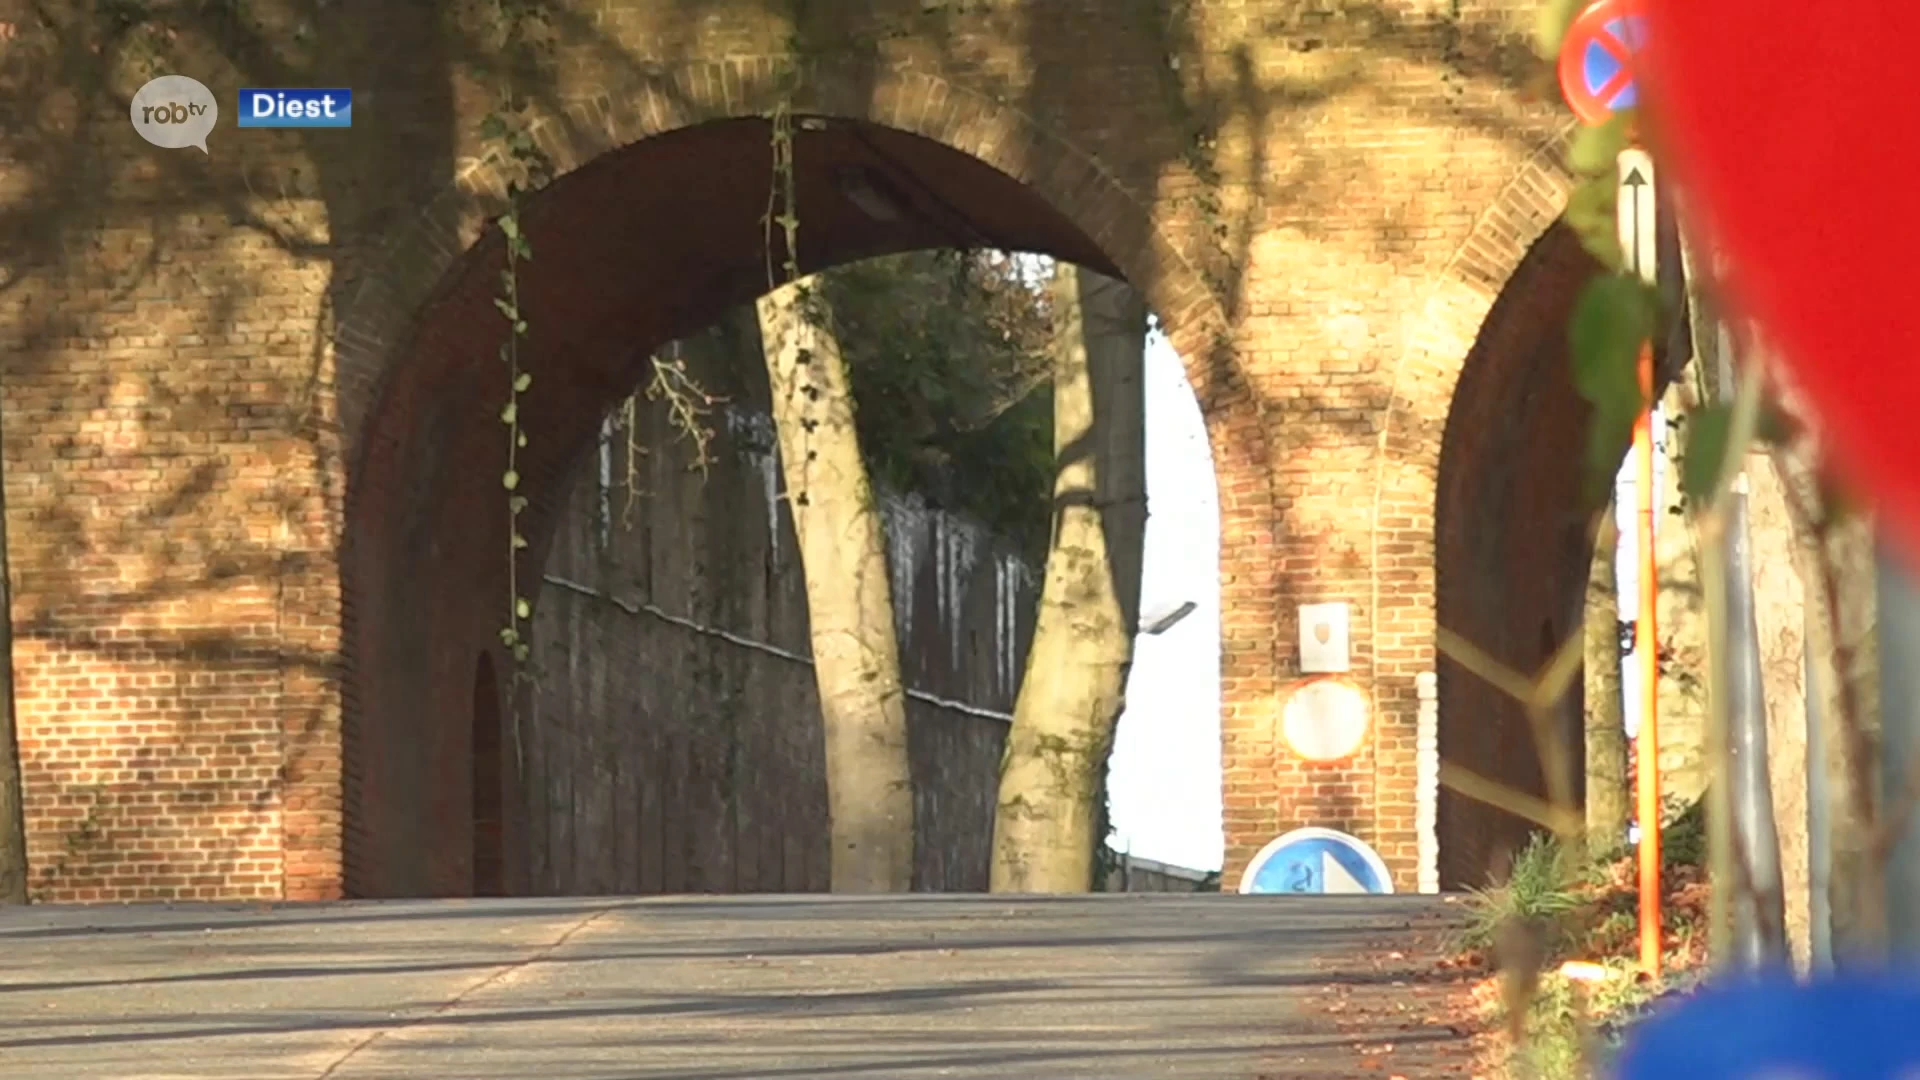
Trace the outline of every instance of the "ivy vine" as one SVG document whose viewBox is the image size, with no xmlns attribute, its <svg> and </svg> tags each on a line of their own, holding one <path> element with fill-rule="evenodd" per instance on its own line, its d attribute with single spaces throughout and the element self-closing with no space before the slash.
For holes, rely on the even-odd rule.
<svg viewBox="0 0 1920 1080">
<path fill-rule="evenodd" d="M 794 141 L 791 108 L 792 73 L 789 69 L 781 75 L 782 94 L 769 116 L 772 177 L 767 208 L 762 220 L 766 252 L 769 289 L 797 281 L 800 277 L 797 256 L 799 222 L 794 163 Z M 780 277 L 775 275 L 773 238 L 776 227 L 780 232 L 784 245 Z"/>
<path fill-rule="evenodd" d="M 523 218 L 529 197 L 545 186 L 555 174 L 551 162 L 536 143 L 509 77 L 498 107 L 481 121 L 481 140 L 498 145 L 507 169 L 506 206 L 493 220 L 503 239 L 504 261 L 494 305 L 508 326 L 497 355 L 505 371 L 505 399 L 498 414 L 507 443 L 501 482 L 507 500 L 507 614 L 498 636 L 512 659 L 512 682 L 516 687 L 530 680 L 532 601 L 522 593 L 522 555 L 531 547 L 520 522 L 529 505 L 520 466 L 529 441 L 524 423 L 525 399 L 533 383 L 525 348 L 530 327 L 521 285 L 523 269 L 535 254 Z M 494 0 L 493 9 L 502 52 L 513 59 L 516 70 L 538 70 L 541 55 L 533 35 L 547 17 L 541 6 L 518 0 Z M 516 763 L 525 768 L 519 693 L 508 694 Z"/>
</svg>

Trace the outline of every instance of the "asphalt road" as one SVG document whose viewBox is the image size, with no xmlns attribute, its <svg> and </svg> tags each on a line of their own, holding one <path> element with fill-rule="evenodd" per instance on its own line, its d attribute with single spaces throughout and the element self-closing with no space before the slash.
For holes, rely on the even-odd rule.
<svg viewBox="0 0 1920 1080">
<path fill-rule="evenodd" d="M 1423 1077 L 1464 1070 L 1463 1039 L 1450 1030 L 1449 995 L 1418 983 L 1452 910 L 1432 898 L 1122 895 L 1058 898 L 927 895 L 902 898 L 764 897 L 373 902 L 314 905 L 198 905 L 0 909 L 0 1078 L 7 1080 L 782 1080 L 813 1077 L 1126 1080 L 1141 1078 Z"/>
</svg>

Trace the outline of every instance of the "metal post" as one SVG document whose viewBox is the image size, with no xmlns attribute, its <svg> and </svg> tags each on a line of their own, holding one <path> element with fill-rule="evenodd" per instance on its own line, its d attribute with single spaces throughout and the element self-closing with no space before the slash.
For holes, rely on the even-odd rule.
<svg viewBox="0 0 1920 1080">
<path fill-rule="evenodd" d="M 1920 810 L 1912 796 L 1913 777 L 1920 758 L 1920 586 L 1901 553 L 1892 549 L 1884 537 L 1876 543 L 1876 561 L 1881 707 L 1882 804 L 1887 814 L 1906 813 L 1905 823 L 1887 822 L 1900 831 L 1885 866 L 1886 907 L 1889 960 L 1898 965 L 1920 965 Z"/>
<path fill-rule="evenodd" d="M 1733 895 L 1733 964 L 1749 970 L 1784 967 L 1789 961 L 1784 922 L 1784 899 L 1767 755 L 1765 688 L 1761 670 L 1751 564 L 1746 472 L 1741 471 L 1728 495 L 1722 540 L 1724 565 L 1723 655 L 1715 661 L 1724 664 L 1722 684 L 1726 689 L 1728 802 L 1734 843 L 1746 876 L 1745 887 Z M 1717 377 L 1720 399 L 1731 404 L 1736 390 L 1731 343 L 1723 325 L 1717 327 Z"/>
</svg>

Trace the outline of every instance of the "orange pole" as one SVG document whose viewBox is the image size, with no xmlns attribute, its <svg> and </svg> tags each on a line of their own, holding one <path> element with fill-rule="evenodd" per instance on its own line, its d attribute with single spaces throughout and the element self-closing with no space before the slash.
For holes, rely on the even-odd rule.
<svg viewBox="0 0 1920 1080">
<path fill-rule="evenodd" d="M 1633 442 L 1638 464 L 1638 604 L 1635 638 L 1641 700 L 1637 736 L 1637 805 L 1640 834 L 1638 850 L 1640 965 L 1649 976 L 1658 975 L 1661 967 L 1660 856 L 1660 817 L 1658 767 L 1658 649 L 1656 607 L 1658 593 L 1657 568 L 1654 553 L 1654 526 L 1657 495 L 1654 486 L 1654 450 L 1652 434 L 1653 357 L 1650 343 L 1642 343 L 1638 361 L 1639 382 L 1646 405 L 1635 425 Z"/>
</svg>

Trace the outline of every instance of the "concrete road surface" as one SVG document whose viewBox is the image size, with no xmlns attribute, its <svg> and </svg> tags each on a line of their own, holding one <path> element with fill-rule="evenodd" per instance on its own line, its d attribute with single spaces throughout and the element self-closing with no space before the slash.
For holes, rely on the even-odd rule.
<svg viewBox="0 0 1920 1080">
<path fill-rule="evenodd" d="M 566 899 L 0 909 L 0 1078 L 11 1080 L 783 1080 L 823 1077 L 1043 1080 L 1167 1077 L 1272 1080 L 1284 1077 L 1433 1076 L 1463 1068 L 1463 1046 L 1444 998 L 1416 981 L 1452 911 L 1431 898 L 1182 896 L 1161 894 L 1047 898 L 973 896 Z"/>
</svg>

